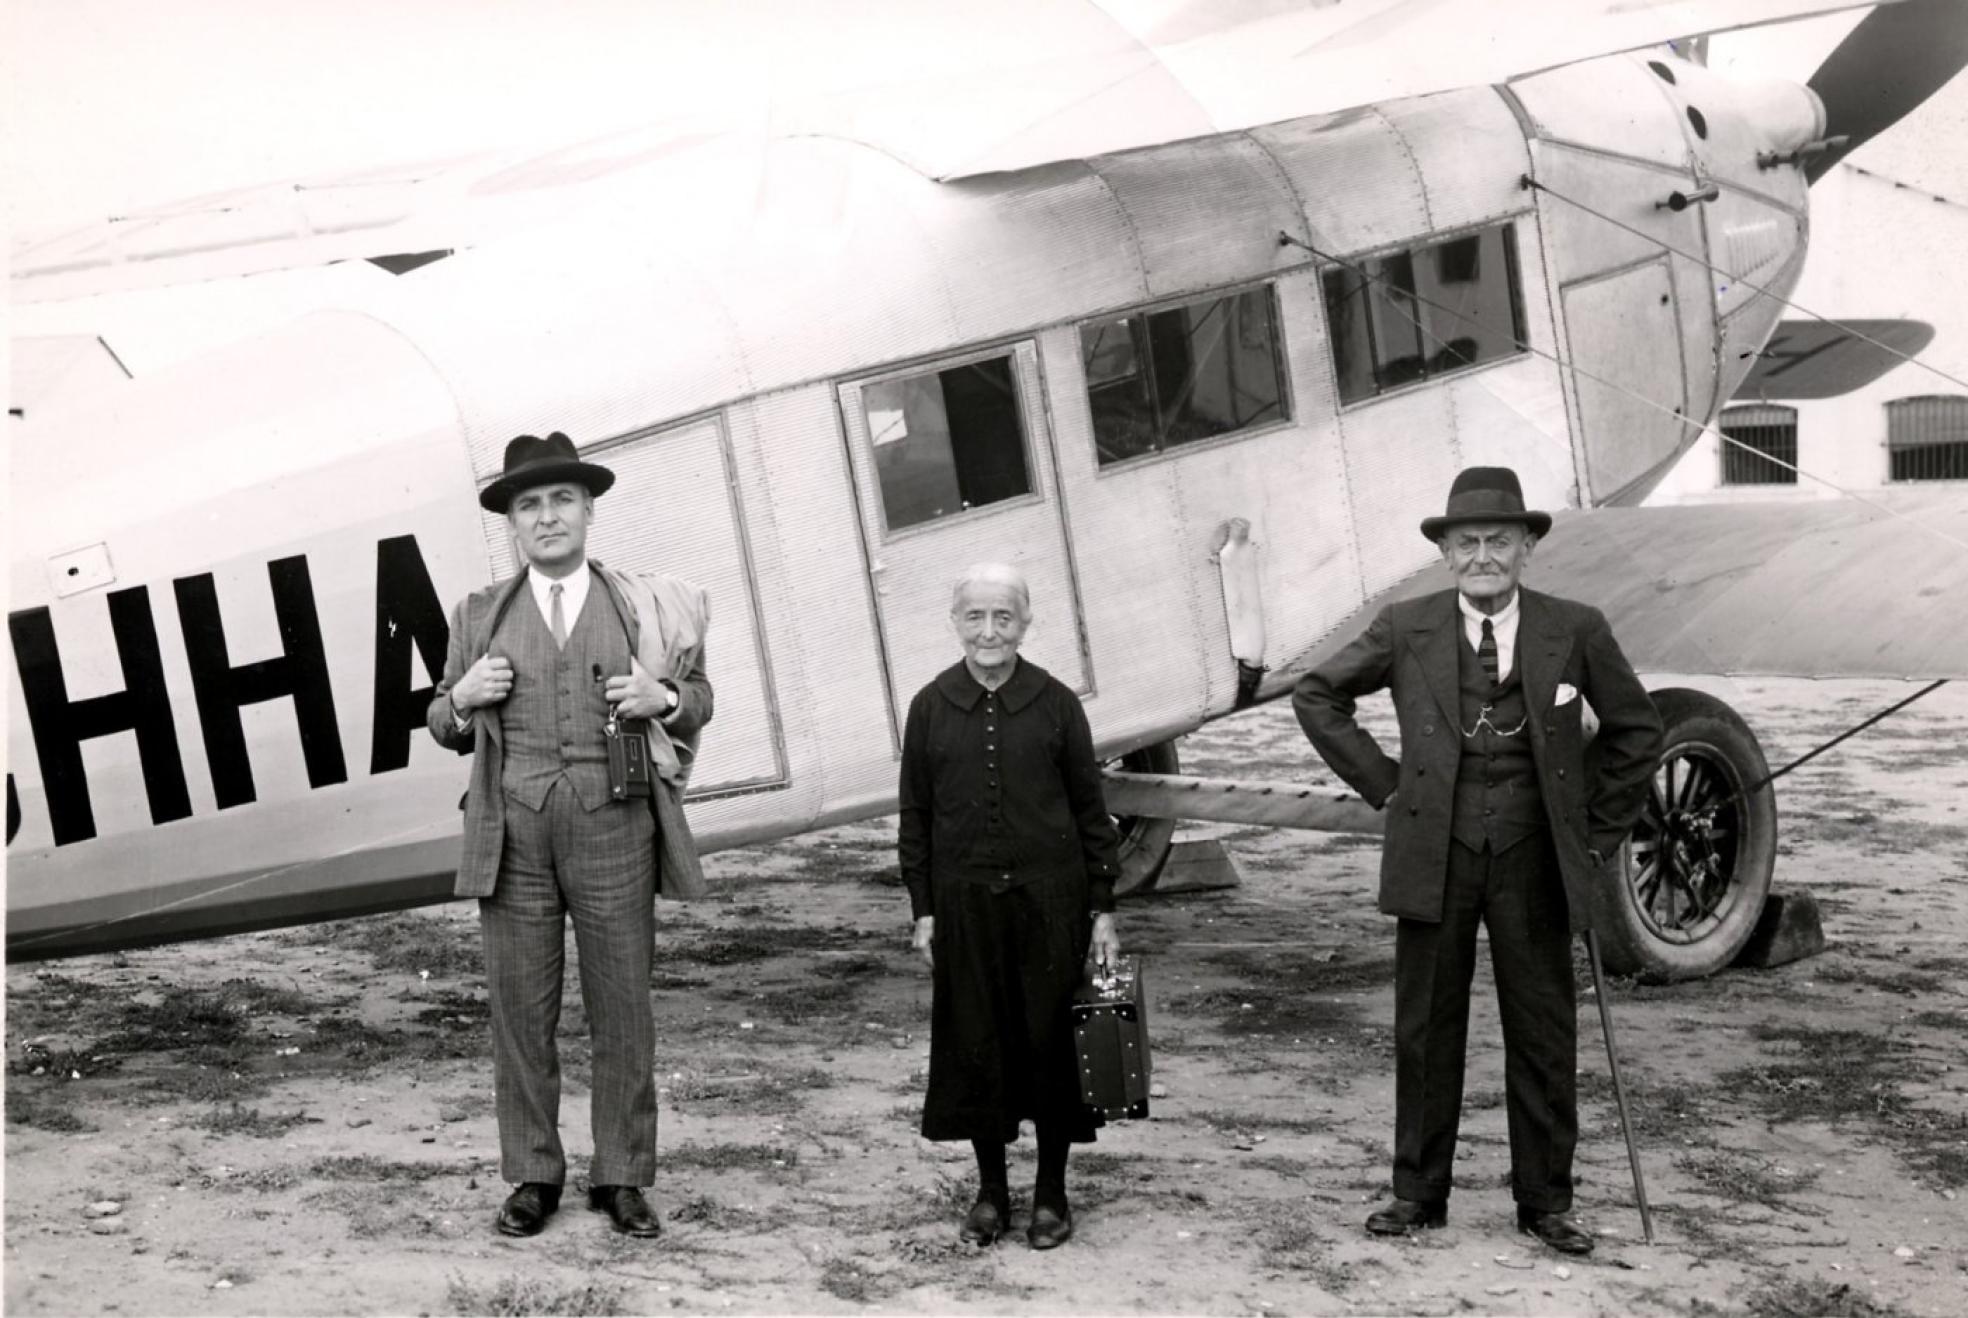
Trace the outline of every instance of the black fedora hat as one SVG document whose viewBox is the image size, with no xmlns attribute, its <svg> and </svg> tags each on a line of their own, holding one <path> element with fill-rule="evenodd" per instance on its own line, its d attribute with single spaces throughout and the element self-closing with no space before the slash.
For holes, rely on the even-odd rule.
<svg viewBox="0 0 1968 1318">
<path fill-rule="evenodd" d="M 1459 472 L 1452 485 L 1443 515 L 1422 519 L 1420 530 L 1430 541 L 1439 541 L 1446 530 L 1457 523 L 1478 522 L 1514 523 L 1524 525 L 1535 535 L 1542 536 L 1548 531 L 1552 520 L 1548 513 L 1526 509 L 1519 480 L 1514 470 L 1506 467 L 1471 467 Z"/>
<path fill-rule="evenodd" d="M 544 438 L 524 434 L 511 440 L 505 449 L 503 474 L 480 492 L 480 503 L 489 512 L 507 514 L 512 498 L 522 490 L 562 482 L 574 482 L 585 486 L 593 497 L 602 495 L 613 485 L 616 475 L 609 469 L 580 459 L 573 443 L 564 433 L 556 431 Z"/>
</svg>

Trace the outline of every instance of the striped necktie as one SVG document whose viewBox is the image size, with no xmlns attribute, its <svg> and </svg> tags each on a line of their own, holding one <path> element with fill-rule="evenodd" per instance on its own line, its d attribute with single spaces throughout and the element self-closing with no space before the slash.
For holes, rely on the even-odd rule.
<svg viewBox="0 0 1968 1318">
<path fill-rule="evenodd" d="M 563 586 L 557 583 L 550 586 L 550 628 L 558 647 L 564 649 L 568 636 L 563 607 Z M 1494 652 L 1492 648 L 1492 657 L 1489 663 L 1489 668 L 1494 678 Z"/>
<path fill-rule="evenodd" d="M 1492 623 L 1489 619 L 1484 619 L 1481 624 L 1481 639 L 1477 651 L 1478 657 L 1487 681 L 1493 689 L 1500 681 L 1499 656 Z"/>
</svg>

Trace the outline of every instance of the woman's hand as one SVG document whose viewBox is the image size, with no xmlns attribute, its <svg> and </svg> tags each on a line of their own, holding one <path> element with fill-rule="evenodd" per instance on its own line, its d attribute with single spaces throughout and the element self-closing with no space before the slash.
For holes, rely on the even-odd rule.
<svg viewBox="0 0 1968 1318">
<path fill-rule="evenodd" d="M 933 969 L 933 953 L 932 948 L 934 916 L 921 916 L 915 920 L 912 938 L 912 945 L 925 964 Z"/>
<path fill-rule="evenodd" d="M 1121 955 L 1121 948 L 1113 913 L 1098 913 L 1094 919 L 1091 943 L 1092 954 L 1096 965 L 1106 973 Z"/>
</svg>

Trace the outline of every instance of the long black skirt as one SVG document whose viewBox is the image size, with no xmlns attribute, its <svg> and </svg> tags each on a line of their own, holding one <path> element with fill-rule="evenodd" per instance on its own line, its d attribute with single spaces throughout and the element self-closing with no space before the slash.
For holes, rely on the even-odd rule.
<svg viewBox="0 0 1968 1318">
<path fill-rule="evenodd" d="M 931 1140 L 1017 1139 L 1020 1119 L 1029 1119 L 1078 1143 L 1095 1139 L 1095 1122 L 1080 1098 L 1069 1008 L 1090 947 L 1091 919 L 1083 912 L 1062 912 L 1040 883 L 994 893 L 985 884 L 939 883 L 936 893 L 930 1068 L 921 1134 Z"/>
</svg>

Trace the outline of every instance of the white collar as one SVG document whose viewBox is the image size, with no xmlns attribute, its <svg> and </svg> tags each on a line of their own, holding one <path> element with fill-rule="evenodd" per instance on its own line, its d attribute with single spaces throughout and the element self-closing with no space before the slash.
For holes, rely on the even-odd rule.
<svg viewBox="0 0 1968 1318">
<path fill-rule="evenodd" d="M 1509 603 L 1494 614 L 1484 614 L 1465 596 L 1458 592 L 1457 597 L 1458 608 L 1465 621 L 1480 635 L 1481 623 L 1486 620 L 1490 622 L 1494 633 L 1501 634 L 1507 629 L 1514 635 L 1519 618 L 1522 589 L 1513 590 Z"/>
<path fill-rule="evenodd" d="M 534 566 L 528 566 L 528 583 L 543 620 L 551 623 L 551 588 L 556 585 L 562 586 L 563 616 L 566 627 L 571 631 L 584 606 L 592 580 L 592 572 L 585 559 L 574 571 L 565 577 L 556 579 L 547 575 Z"/>
</svg>

